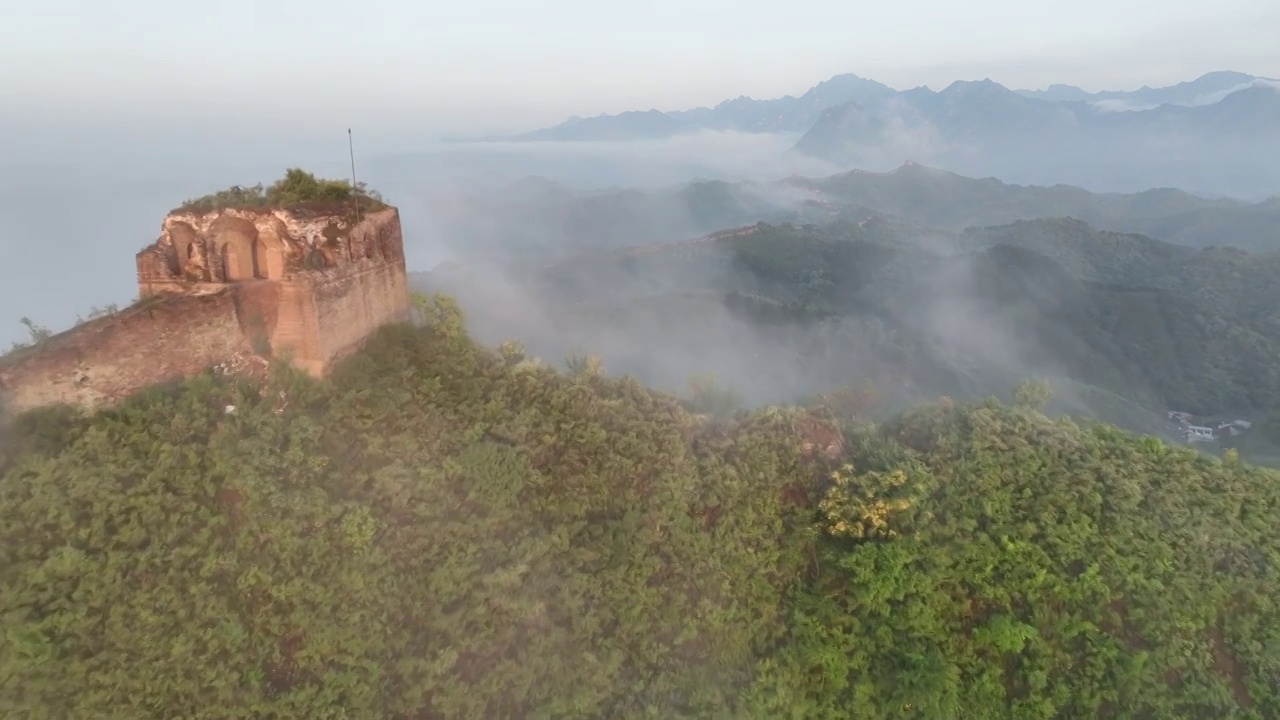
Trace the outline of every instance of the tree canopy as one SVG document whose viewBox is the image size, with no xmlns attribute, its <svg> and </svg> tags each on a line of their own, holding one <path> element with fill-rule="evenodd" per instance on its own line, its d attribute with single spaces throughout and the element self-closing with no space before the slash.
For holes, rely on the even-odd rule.
<svg viewBox="0 0 1280 720">
<path fill-rule="evenodd" d="M 495 353 L 472 342 L 455 303 L 441 296 L 424 305 L 426 327 L 389 326 L 321 383 L 279 367 L 265 381 L 204 376 L 147 392 L 88 418 L 57 407 L 20 417 L 0 440 L 0 714 L 14 718 L 888 718 L 1275 717 L 1280 715 L 1280 475 L 1101 427 L 1049 420 L 1035 409 L 1045 390 L 1027 385 L 1020 404 L 938 402 L 877 424 L 840 411 L 847 403 L 765 408 L 713 418 L 584 360 L 564 375 L 510 345 Z"/>
</svg>

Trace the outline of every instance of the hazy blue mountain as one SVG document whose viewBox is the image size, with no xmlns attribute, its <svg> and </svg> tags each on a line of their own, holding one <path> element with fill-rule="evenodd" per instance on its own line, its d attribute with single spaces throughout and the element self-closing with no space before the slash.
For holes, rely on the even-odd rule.
<svg viewBox="0 0 1280 720">
<path fill-rule="evenodd" d="M 894 96 L 897 92 L 886 85 L 851 74 L 843 74 L 819 83 L 799 97 L 787 96 L 780 98 L 759 100 L 744 96 L 726 100 L 713 107 L 703 107 L 663 113 L 657 110 L 627 112 L 588 118 L 574 117 L 552 127 L 501 139 L 523 141 L 574 141 L 664 138 L 683 133 L 701 130 L 732 131 L 755 133 L 802 133 L 812 127 L 823 111 L 849 102 L 880 103 Z"/>
<path fill-rule="evenodd" d="M 713 108 L 700 108 L 669 113 L 671 117 L 695 125 L 700 129 L 752 132 L 802 133 L 814 125 L 824 111 L 849 103 L 868 105 L 878 104 L 892 97 L 897 92 L 883 84 L 851 74 L 836 76 L 815 86 L 798 98 L 790 96 L 769 100 L 756 100 L 743 96 L 723 102 Z"/>
<path fill-rule="evenodd" d="M 1071 217 L 1110 231 L 1142 234 L 1190 247 L 1231 246 L 1260 251 L 1280 251 L 1280 197 L 1257 203 L 1225 199 L 1209 199 L 1175 189 L 1161 188 L 1135 193 L 1094 193 L 1069 185 L 1042 186 L 1011 184 L 992 178 L 977 179 L 909 162 L 889 173 L 870 173 L 855 171 L 817 180 L 791 179 L 788 184 L 816 191 L 829 203 L 845 203 L 941 229 L 958 230 L 973 226 L 997 225 L 1048 217 Z"/>
<path fill-rule="evenodd" d="M 1280 193 L 1280 81 L 1225 70 L 1167 87 L 1091 93 L 1070 85 L 1053 85 L 1043 91 L 1012 90 L 990 79 L 957 81 L 940 90 L 920 87 L 900 91 L 857 75 L 839 75 L 818 84 L 802 95 L 760 100 L 740 96 L 713 107 L 667 112 L 655 110 L 572 119 L 556 126 L 506 139 L 551 141 L 652 140 L 700 132 L 728 131 L 798 137 L 788 158 L 851 167 L 884 169 L 911 160 L 975 176 L 995 176 L 1019 183 L 1069 183 L 1100 191 L 1129 192 L 1151 187 L 1180 187 L 1200 194 L 1255 199 Z"/>
<path fill-rule="evenodd" d="M 547 258 L 567 253 L 661 243 L 696 237 L 724 228 L 760 222 L 823 223 L 841 219 L 857 222 L 873 217 L 886 222 L 910 225 L 920 245 L 932 248 L 941 242 L 934 231 L 957 232 L 970 227 L 1000 225 L 1044 218 L 1074 218 L 1106 231 L 1138 234 L 1188 247 L 1233 246 L 1260 252 L 1280 252 L 1280 197 L 1257 203 L 1225 199 L 1210 199 L 1167 187 L 1129 194 L 1095 193 L 1070 185 L 1041 186 L 1011 184 L 992 178 L 977 179 L 910 162 L 885 173 L 854 171 L 823 178 L 794 177 L 772 183 L 703 181 L 655 191 L 629 189 L 582 194 L 543 178 L 531 178 L 490 191 L 426 196 L 420 212 L 438 226 L 457 254 L 512 253 Z"/>
<path fill-rule="evenodd" d="M 1200 129 L 1207 131 L 1216 130 L 1225 130 L 1235 133 L 1259 133 L 1261 136 L 1246 136 L 1245 142 L 1257 141 L 1263 135 L 1273 138 L 1280 134 L 1280 82 L 1255 84 L 1231 93 L 1214 103 L 1185 109 L 1167 106 L 1166 112 L 1181 110 L 1185 116 L 1200 124 Z"/>
<path fill-rule="evenodd" d="M 910 159 L 971 175 L 991 175 L 1026 183 L 1065 182 L 1102 190 L 1125 191 L 1154 186 L 1179 186 L 1205 194 L 1253 197 L 1280 194 L 1280 84 L 1259 81 L 1234 91 L 1209 104 L 1161 106 L 1120 112 L 1103 108 L 1098 102 L 1035 99 L 986 80 L 954 83 L 937 94 L 923 87 L 899 94 L 888 108 L 841 107 L 828 110 L 795 145 L 796 153 L 849 167 L 883 166 L 888 159 Z"/>
<path fill-rule="evenodd" d="M 1085 101 L 1095 95 L 1073 85 L 1054 83 L 1044 89 L 1032 90 L 1016 90 L 1017 93 L 1030 98 L 1058 102 L 1076 102 Z"/>
<path fill-rule="evenodd" d="M 818 156 L 831 146 L 846 143 L 855 143 L 863 145 L 878 145 L 891 140 L 893 124 L 889 117 L 871 112 L 857 103 L 852 102 L 825 109 L 821 114 L 812 128 L 802 136 L 795 147 L 799 151 L 811 155 Z"/>
<path fill-rule="evenodd" d="M 627 112 L 586 118 L 574 117 L 558 125 L 507 139 L 572 141 L 581 140 L 659 138 L 696 130 L 731 130 L 743 132 L 803 133 L 809 130 L 831 110 L 852 103 L 875 116 L 886 116 L 885 110 L 914 110 L 931 117 L 954 113 L 953 123 L 962 124 L 992 118 L 1006 122 L 1019 119 L 1026 123 L 1041 118 L 1065 118 L 1080 112 L 1119 109 L 1150 109 L 1165 104 L 1200 105 L 1218 102 L 1232 92 L 1276 82 L 1240 72 L 1220 71 L 1168 87 L 1091 93 L 1070 85 L 1055 84 L 1044 90 L 1009 90 L 989 79 L 975 82 L 957 81 L 938 93 L 923 87 L 899 91 L 878 82 L 852 74 L 840 74 L 817 84 L 802 95 L 758 100 L 743 95 L 714 106 L 666 112 L 656 110 Z M 1038 103 L 1079 103 L 1065 115 Z M 986 118 L 973 116 L 980 102 L 990 103 Z"/>
<path fill-rule="evenodd" d="M 1112 109 L 1147 109 L 1166 104 L 1185 105 L 1197 105 L 1215 102 L 1228 93 L 1242 89 L 1250 84 L 1268 79 L 1233 71 L 1217 71 L 1205 74 L 1196 79 L 1161 88 L 1144 87 L 1131 91 L 1103 91 L 1091 93 L 1072 85 L 1054 84 L 1043 90 L 1016 90 L 1018 94 L 1029 98 L 1059 102 L 1090 102 L 1104 104 Z"/>
<path fill-rule="evenodd" d="M 632 140 L 659 137 L 668 137 L 694 128 L 654 109 L 647 111 L 630 111 L 615 115 L 604 115 L 588 118 L 574 117 L 556 126 L 520 135 L 512 139 L 532 141 L 603 141 Z"/>
<path fill-rule="evenodd" d="M 1246 85 L 1212 103 L 1197 105 L 1166 105 L 1124 112 L 1100 110 L 1095 104 L 1083 101 L 1050 101 L 1028 97 L 987 79 L 975 82 L 959 81 L 936 93 L 921 87 L 899 94 L 892 115 L 907 126 L 927 126 L 952 143 L 983 143 L 1006 147 L 1018 141 L 1032 141 L 1042 144 L 1125 142 L 1137 139 L 1137 134 L 1185 133 L 1199 144 L 1243 139 L 1238 134 L 1243 131 L 1263 133 L 1250 139 L 1251 143 L 1280 140 L 1280 86 L 1268 84 Z M 858 146 L 867 139 L 860 128 L 850 134 L 837 131 L 828 126 L 848 124 L 840 107 L 825 113 L 796 146 L 813 155 L 839 156 L 846 145 Z M 867 112 L 859 106 L 855 112 Z"/>
</svg>

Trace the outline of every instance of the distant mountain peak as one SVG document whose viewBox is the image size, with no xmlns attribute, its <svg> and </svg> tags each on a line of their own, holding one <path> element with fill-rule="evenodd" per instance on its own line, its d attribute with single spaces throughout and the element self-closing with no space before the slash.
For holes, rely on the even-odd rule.
<svg viewBox="0 0 1280 720">
<path fill-rule="evenodd" d="M 1062 83 L 1053 83 L 1043 90 L 1015 90 L 1017 94 L 1030 98 L 1055 102 L 1077 102 L 1089 99 L 1093 95 L 1078 86 Z"/>
<path fill-rule="evenodd" d="M 748 95 L 739 95 L 738 97 L 722 101 L 714 107 L 717 110 L 721 110 L 758 102 Z"/>
<path fill-rule="evenodd" d="M 818 85 L 820 86 L 824 84 L 843 81 L 853 81 L 876 82 L 853 73 L 841 73 L 833 76 L 827 80 L 819 82 Z"/>
<path fill-rule="evenodd" d="M 891 91 L 891 89 L 879 82 L 850 73 L 838 74 L 818 83 L 807 91 L 804 95 L 811 95 L 825 89 L 829 89 L 838 86 L 876 87 Z"/>
<path fill-rule="evenodd" d="M 1244 83 L 1259 78 L 1250 74 L 1234 71 L 1210 71 L 1191 81 L 1190 84 L 1195 84 L 1209 82 L 1219 82 L 1223 81 Z"/>
<path fill-rule="evenodd" d="M 897 174 L 913 176 L 918 178 L 927 177 L 954 177 L 957 181 L 970 180 L 969 178 L 963 178 L 949 171 L 910 159 L 906 159 L 902 164 L 888 174 Z"/>
<path fill-rule="evenodd" d="M 971 94 L 981 92 L 985 93 L 998 92 L 1011 92 L 1003 85 L 994 81 L 988 77 L 981 80 L 972 81 L 958 80 L 948 85 L 945 89 L 941 91 L 941 95 Z"/>
</svg>

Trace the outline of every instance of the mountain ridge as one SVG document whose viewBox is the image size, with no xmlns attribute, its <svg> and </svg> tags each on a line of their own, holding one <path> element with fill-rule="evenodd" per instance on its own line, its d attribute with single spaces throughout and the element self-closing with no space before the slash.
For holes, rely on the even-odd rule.
<svg viewBox="0 0 1280 720">
<path fill-rule="evenodd" d="M 759 222 L 823 223 L 838 218 L 857 220 L 876 215 L 920 226 L 923 236 L 930 228 L 953 231 L 1051 216 L 1073 216 L 1103 230 L 1135 232 L 1189 247 L 1231 244 L 1261 253 L 1280 251 L 1280 196 L 1261 202 L 1208 198 L 1173 188 L 1157 188 L 1135 193 L 1094 193 L 1078 186 L 1007 183 L 992 177 L 975 178 L 909 161 L 890 171 L 852 171 L 819 178 L 796 176 L 775 181 L 699 181 L 652 191 L 605 191 L 587 194 L 575 193 L 554 181 L 527 179 L 509 187 L 486 192 L 454 193 L 432 199 L 431 214 L 455 229 L 457 251 L 464 254 L 485 247 L 500 247 L 523 254 L 658 243 L 701 236 L 721 229 Z M 503 224 L 486 218 L 518 218 L 520 222 Z"/>
<path fill-rule="evenodd" d="M 909 157 L 971 175 L 992 175 L 1023 182 L 1068 182 L 1100 190 L 1135 190 L 1154 185 L 1175 185 L 1199 192 L 1249 197 L 1280 193 L 1280 82 L 1242 73 L 1220 72 L 1167 88 L 1145 88 L 1126 94 L 1083 95 L 1060 87 L 1040 95 L 1016 91 L 990 79 L 956 80 L 937 92 L 924 86 L 901 91 L 855 76 L 838 76 L 801 95 L 759 101 L 743 97 L 708 108 L 666 114 L 655 110 L 577 120 L 503 139 L 516 142 L 653 141 L 711 133 L 769 134 L 790 146 L 789 152 L 774 151 L 775 158 L 798 163 L 820 162 L 840 167 L 885 167 Z"/>
<path fill-rule="evenodd" d="M 889 99 L 907 99 L 944 95 L 974 84 L 987 89 L 996 87 L 1028 100 L 1055 103 L 1068 102 L 1086 104 L 1090 101 L 1133 101 L 1151 108 L 1241 88 L 1249 83 L 1278 82 L 1270 78 L 1232 71 L 1211 71 L 1191 80 L 1160 88 L 1143 87 L 1132 91 L 1102 91 L 1091 93 L 1071 85 L 1055 84 L 1044 90 L 1011 90 L 988 78 L 976 81 L 956 80 L 936 92 L 924 86 L 900 90 L 852 73 L 841 73 L 819 82 L 798 96 L 789 95 L 767 99 L 756 99 L 743 95 L 724 100 L 714 106 L 665 111 L 654 109 L 584 117 L 575 116 L 548 128 L 489 139 L 522 141 L 545 140 L 569 141 L 599 139 L 604 128 L 614 125 L 632 128 L 631 140 L 642 137 L 652 139 L 701 130 L 734 130 L 742 132 L 807 132 L 823 111 L 851 102 L 867 105 Z M 651 125 L 641 128 L 633 127 L 637 115 L 651 116 Z M 656 114 L 677 122 L 669 123 L 656 120 Z"/>
</svg>

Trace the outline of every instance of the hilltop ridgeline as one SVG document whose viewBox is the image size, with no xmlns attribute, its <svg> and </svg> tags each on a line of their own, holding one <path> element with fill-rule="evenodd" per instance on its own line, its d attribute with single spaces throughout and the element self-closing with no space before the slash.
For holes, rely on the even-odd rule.
<svg viewBox="0 0 1280 720">
<path fill-rule="evenodd" d="M 1279 475 L 1114 430 L 1050 421 L 1036 410 L 1044 388 L 1022 387 L 1015 406 L 940 401 L 876 425 L 861 419 L 866 408 L 833 398 L 812 407 L 774 407 L 715 421 L 584 360 L 568 376 L 526 357 L 515 342 L 494 353 L 471 342 L 455 303 L 441 296 L 419 305 L 424 327 L 390 325 L 321 381 L 280 366 L 262 380 L 203 375 L 88 416 L 57 408 L 24 415 L 0 440 L 0 708 L 11 717 L 250 718 L 886 718 L 1275 717 L 1280 711 Z"/>
</svg>

